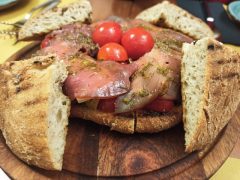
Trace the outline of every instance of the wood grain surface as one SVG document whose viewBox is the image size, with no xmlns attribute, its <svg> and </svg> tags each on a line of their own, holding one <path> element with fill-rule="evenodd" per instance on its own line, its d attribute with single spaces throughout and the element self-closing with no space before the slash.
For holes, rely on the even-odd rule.
<svg viewBox="0 0 240 180">
<path fill-rule="evenodd" d="M 181 178 L 188 179 L 202 179 L 210 177 L 224 162 L 231 152 L 235 144 L 240 133 L 240 110 L 238 110 L 229 123 L 216 140 L 211 146 L 207 147 L 201 152 L 195 152 L 190 154 L 184 153 L 184 133 L 182 123 L 175 127 L 160 133 L 152 134 L 142 134 L 126 135 L 111 131 L 106 127 L 100 126 L 91 122 L 80 120 L 82 119 L 71 119 L 68 132 L 66 150 L 65 148 L 63 171 L 59 172 L 42 170 L 38 168 L 29 166 L 21 161 L 8 149 L 2 136 L 0 136 L 0 166 L 5 171 L 14 179 L 104 179 L 108 178 L 117 179 L 159 179 L 168 178 L 177 179 Z M 122 0 L 91 0 L 93 5 L 95 20 L 99 19 L 103 19 L 110 15 L 121 15 L 124 17 L 133 17 L 140 11 L 159 1 L 150 1 L 138 0 L 134 1 Z M 30 45 L 11 57 L 9 60 L 18 60 L 24 56 L 31 54 L 37 43 Z"/>
<path fill-rule="evenodd" d="M 181 178 L 209 178 L 222 165 L 231 152 L 235 144 L 240 133 L 240 110 L 238 110 L 229 123 L 212 146 L 207 148 L 201 152 L 196 152 L 189 154 L 184 153 L 183 129 L 181 124 L 169 130 L 156 134 L 150 135 L 145 134 L 125 135 L 109 131 L 107 127 L 102 127 L 93 123 L 76 119 L 71 119 L 64 158 L 64 170 L 61 172 L 48 171 L 33 167 L 27 165 L 14 156 L 5 144 L 2 135 L 0 138 L 0 162 L 1 166 L 9 175 L 15 179 L 40 179 L 96 179 L 99 175 L 98 179 L 105 179 L 108 177 L 113 179 L 126 177 L 128 179 L 148 179 Z"/>
</svg>

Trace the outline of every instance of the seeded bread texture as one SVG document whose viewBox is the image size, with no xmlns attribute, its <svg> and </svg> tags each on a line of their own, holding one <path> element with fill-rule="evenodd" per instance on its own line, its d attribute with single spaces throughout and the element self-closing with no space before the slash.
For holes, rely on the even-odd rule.
<svg viewBox="0 0 240 180">
<path fill-rule="evenodd" d="M 69 111 L 70 113 L 70 101 L 62 92 L 62 84 L 67 76 L 67 72 L 65 64 L 54 57 L 49 55 L 50 56 L 41 56 L 26 60 L 8 62 L 0 66 L 0 73 L 1 77 L 0 82 L 0 127 L 7 144 L 13 153 L 28 164 L 51 170 L 61 170 L 67 130 Z"/>
<path fill-rule="evenodd" d="M 206 37 L 212 37 L 215 35 L 214 34 L 207 24 L 200 19 L 194 16 L 185 10 L 167 1 L 164 1 L 151 7 L 141 12 L 141 13 L 136 16 L 136 19 L 141 19 L 148 22 L 158 25 L 162 25 L 169 28 L 179 31 L 195 39 L 200 39 Z"/>
<path fill-rule="evenodd" d="M 224 46 L 223 44 L 211 38 L 204 38 L 193 44 L 184 43 L 183 48 L 183 55 L 181 72 L 182 90 L 183 114 L 183 119 L 185 132 L 185 139 L 186 151 L 190 152 L 195 150 L 199 150 L 213 142 L 216 137 L 228 122 L 236 110 L 240 101 L 240 55 L 236 52 L 229 48 Z"/>
<path fill-rule="evenodd" d="M 87 0 L 75 0 L 77 1 L 65 7 L 58 7 L 43 13 L 38 14 L 40 15 L 35 16 L 26 22 L 22 28 L 20 30 L 18 34 L 18 39 L 21 40 L 26 40 L 34 38 L 36 36 L 40 36 L 47 33 L 51 32 L 53 30 L 59 29 L 61 26 L 69 24 L 76 22 L 82 22 L 91 21 L 92 8 L 90 2 Z"/>
</svg>

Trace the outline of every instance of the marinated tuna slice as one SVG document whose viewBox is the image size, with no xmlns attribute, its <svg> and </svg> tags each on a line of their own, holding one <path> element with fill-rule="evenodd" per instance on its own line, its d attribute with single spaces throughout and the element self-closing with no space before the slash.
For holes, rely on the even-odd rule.
<svg viewBox="0 0 240 180">
<path fill-rule="evenodd" d="M 156 97 L 165 95 L 167 93 L 170 86 L 173 82 L 179 82 L 180 60 L 169 55 L 160 49 L 153 49 L 152 51 L 146 54 L 137 61 L 132 64 L 137 64 L 138 69 L 133 76 L 131 84 L 131 90 L 127 93 L 118 97 L 116 101 L 115 108 L 115 113 L 120 113 L 132 111 L 143 107 L 155 99 Z"/>
<path fill-rule="evenodd" d="M 130 82 L 129 78 L 137 69 L 137 64 L 120 64 L 116 62 L 112 61 L 95 61 L 90 56 L 82 55 L 81 57 L 69 60 L 69 75 L 65 83 L 64 88 L 66 95 L 70 97 L 71 100 L 76 99 L 81 102 L 91 99 L 102 99 L 115 97 L 125 93 L 130 90 Z"/>
<path fill-rule="evenodd" d="M 92 40 L 91 36 L 92 32 L 90 25 L 74 23 L 76 24 L 67 25 L 63 27 L 59 30 L 56 30 L 51 33 L 47 35 L 44 41 L 44 45 L 41 50 L 36 53 L 39 55 L 51 54 L 55 54 L 58 56 L 62 59 L 67 59 L 71 56 L 73 56 L 79 52 L 85 53 L 93 56 L 96 55 L 98 47 L 97 46 Z"/>
</svg>

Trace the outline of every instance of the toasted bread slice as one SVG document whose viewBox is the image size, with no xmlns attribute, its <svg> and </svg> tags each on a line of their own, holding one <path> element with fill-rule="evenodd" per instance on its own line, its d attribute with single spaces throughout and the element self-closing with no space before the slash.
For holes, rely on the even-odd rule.
<svg viewBox="0 0 240 180">
<path fill-rule="evenodd" d="M 131 134 L 135 132 L 142 133 L 150 133 L 159 132 L 165 129 L 172 127 L 182 121 L 182 107 L 180 106 L 175 107 L 171 112 L 162 114 L 158 113 L 140 111 L 135 114 L 134 112 L 125 114 L 116 114 L 99 111 L 88 107 L 83 105 L 78 105 L 76 106 L 72 106 L 71 111 L 71 116 L 80 118 L 84 120 L 89 120 L 99 124 L 109 126 L 113 130 L 123 133 L 127 134 Z"/>
<path fill-rule="evenodd" d="M 204 38 L 193 44 L 184 43 L 183 48 L 183 53 L 184 53 L 182 61 L 181 78 L 182 85 L 183 119 L 185 132 L 185 137 L 186 151 L 190 152 L 192 151 L 201 149 L 212 142 L 228 122 L 235 112 L 240 101 L 240 55 L 236 52 L 217 41 L 212 38 Z"/>
<path fill-rule="evenodd" d="M 52 56 L 41 56 L 26 60 L 8 62 L 0 66 L 0 127 L 7 144 L 14 154 L 27 163 L 33 165 L 46 169 L 53 170 L 61 170 L 66 137 L 69 111 L 70 111 L 70 101 L 66 96 L 62 94 L 62 84 L 67 76 L 67 72 L 65 64 Z"/>
<path fill-rule="evenodd" d="M 100 111 L 94 109 L 90 109 L 89 107 L 82 105 L 78 105 L 76 106 L 72 106 L 71 111 L 71 116 L 80 118 L 84 120 L 89 120 L 99 124 L 108 126 L 113 130 L 123 133 L 127 134 L 131 134 L 134 133 L 134 113 L 132 113 L 121 115 L 114 115 L 113 113 L 109 113 Z"/>
<path fill-rule="evenodd" d="M 164 26 L 181 32 L 195 39 L 200 39 L 206 37 L 212 37 L 215 35 L 214 34 L 207 24 L 200 19 L 194 16 L 185 10 L 167 1 L 164 1 L 160 3 L 143 11 L 135 17 L 137 18 L 135 19 L 141 19 L 154 24 L 159 25 L 159 24 Z"/>
<path fill-rule="evenodd" d="M 40 36 L 47 33 L 51 32 L 53 30 L 59 29 L 61 26 L 69 24 L 76 22 L 82 22 L 91 21 L 92 8 L 90 2 L 87 0 L 75 0 L 77 1 L 65 7 L 59 7 L 40 14 L 28 20 L 20 30 L 18 34 L 18 39 L 21 40 L 25 40 L 32 39 L 36 36 Z"/>
<path fill-rule="evenodd" d="M 162 113 L 145 111 L 137 111 L 136 114 L 135 128 L 135 132 L 142 133 L 154 133 L 159 132 L 172 127 L 181 122 L 182 120 L 182 107 L 180 106 L 175 106 L 170 112 L 166 113 Z"/>
</svg>

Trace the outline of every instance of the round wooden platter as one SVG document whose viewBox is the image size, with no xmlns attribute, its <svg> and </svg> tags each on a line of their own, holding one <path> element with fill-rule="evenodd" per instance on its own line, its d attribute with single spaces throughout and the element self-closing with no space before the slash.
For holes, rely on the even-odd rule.
<svg viewBox="0 0 240 180">
<path fill-rule="evenodd" d="M 159 133 L 151 134 L 142 134 L 126 135 L 111 131 L 107 128 L 90 122 L 79 119 L 72 119 L 70 120 L 64 157 L 63 169 L 61 172 L 49 171 L 27 165 L 16 157 L 5 144 L 4 138 L 0 134 L 0 166 L 8 175 L 14 179 L 110 179 L 163 179 L 165 178 L 204 179 L 208 178 L 217 171 L 230 154 L 235 144 L 240 133 L 240 109 L 238 109 L 235 114 L 214 143 L 200 152 L 195 152 L 188 154 L 184 152 L 184 132 L 182 124 L 168 130 Z M 130 1 L 116 0 L 102 0 L 101 3 L 97 0 L 90 0 L 93 4 L 93 17 L 96 19 L 102 19 L 110 15 L 120 15 L 124 17 L 133 17 L 140 11 L 160 1 L 158 0 L 147 1 L 143 0 Z M 29 55 L 34 51 L 37 43 L 33 43 L 13 55 L 9 60 L 19 60 L 24 56 Z"/>
<path fill-rule="evenodd" d="M 64 158 L 63 169 L 61 172 L 49 171 L 29 166 L 16 157 L 5 144 L 4 138 L 0 135 L 0 162 L 1 168 L 9 174 L 14 179 L 67 179 L 74 179 L 85 178 L 89 179 L 122 178 L 156 179 L 169 178 L 188 178 L 207 178 L 217 171 L 230 154 L 235 144 L 240 133 L 240 109 L 238 109 L 235 114 L 214 143 L 200 152 L 195 152 L 188 154 L 184 152 L 184 132 L 182 124 L 168 130 L 159 133 L 151 134 L 141 134 L 127 135 L 111 131 L 107 128 L 81 119 L 71 119 L 70 121 Z M 39 43 L 33 43 L 24 48 L 9 58 L 9 61 L 17 60 L 30 55 L 35 51 Z"/>
</svg>

